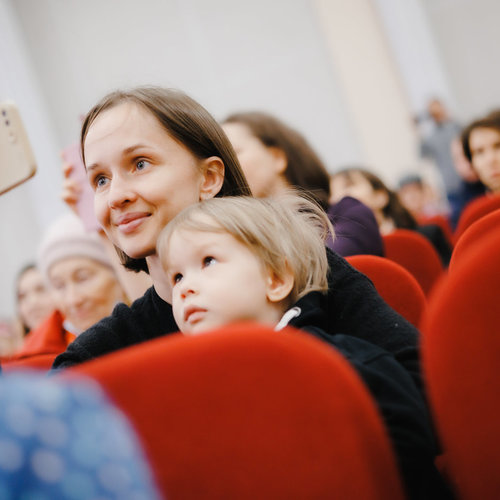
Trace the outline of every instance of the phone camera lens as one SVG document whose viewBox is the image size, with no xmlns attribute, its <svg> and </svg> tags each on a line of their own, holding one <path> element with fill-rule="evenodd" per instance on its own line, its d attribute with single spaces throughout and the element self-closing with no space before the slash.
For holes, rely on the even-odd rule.
<svg viewBox="0 0 500 500">
<path fill-rule="evenodd" d="M 10 124 L 9 120 L 5 120 L 5 123 L 8 127 Z"/>
<path fill-rule="evenodd" d="M 5 116 L 6 116 L 6 110 L 2 110 L 2 115 Z"/>
</svg>

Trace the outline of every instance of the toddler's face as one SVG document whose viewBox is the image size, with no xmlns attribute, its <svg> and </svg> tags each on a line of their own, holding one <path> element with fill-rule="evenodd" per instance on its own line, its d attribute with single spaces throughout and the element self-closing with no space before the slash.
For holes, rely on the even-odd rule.
<svg viewBox="0 0 500 500">
<path fill-rule="evenodd" d="M 268 300 L 268 288 L 270 284 L 270 278 L 257 257 L 244 245 L 227 233 L 208 232 L 179 229 L 174 231 L 170 238 L 165 255 L 161 255 L 162 262 L 172 289 L 172 304 L 174 317 L 180 330 L 185 333 L 195 334 L 234 322 L 245 321 L 255 321 L 276 324 L 282 314 L 275 304 Z"/>
</svg>

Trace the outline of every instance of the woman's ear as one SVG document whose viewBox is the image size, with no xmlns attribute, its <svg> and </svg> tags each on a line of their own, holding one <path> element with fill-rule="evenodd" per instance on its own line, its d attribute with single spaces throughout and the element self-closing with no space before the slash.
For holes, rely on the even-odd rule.
<svg viewBox="0 0 500 500">
<path fill-rule="evenodd" d="M 274 158 L 274 162 L 275 170 L 277 174 L 283 174 L 286 170 L 288 166 L 288 160 L 286 155 L 284 151 L 280 148 L 272 146 L 269 146 L 268 149 Z"/>
<path fill-rule="evenodd" d="M 203 160 L 203 176 L 200 188 L 200 196 L 199 194 L 200 201 L 212 198 L 221 190 L 224 180 L 225 167 L 223 161 L 217 155 Z"/>
<path fill-rule="evenodd" d="M 283 274 L 279 277 L 274 271 L 269 271 L 267 278 L 267 297 L 270 302 L 277 303 L 287 298 L 290 294 L 293 288 L 295 279 L 293 273 L 287 264 L 287 266 Z"/>
</svg>

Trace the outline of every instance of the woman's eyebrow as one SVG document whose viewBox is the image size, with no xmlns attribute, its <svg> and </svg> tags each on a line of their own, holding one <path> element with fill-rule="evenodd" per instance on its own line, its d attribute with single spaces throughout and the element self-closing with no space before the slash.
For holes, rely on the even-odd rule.
<svg viewBox="0 0 500 500">
<path fill-rule="evenodd" d="M 141 149 L 149 147 L 143 144 L 139 143 L 134 145 L 133 145 L 124 149 L 121 154 L 122 157 L 125 157 L 140 149 Z M 87 172 L 97 168 L 100 166 L 98 162 L 91 164 L 86 167 Z"/>
</svg>

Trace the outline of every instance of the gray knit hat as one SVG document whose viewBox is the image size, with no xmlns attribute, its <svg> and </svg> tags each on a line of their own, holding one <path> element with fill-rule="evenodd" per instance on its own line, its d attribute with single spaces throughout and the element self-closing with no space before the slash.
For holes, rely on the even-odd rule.
<svg viewBox="0 0 500 500">
<path fill-rule="evenodd" d="M 107 266 L 112 268 L 112 264 L 104 246 L 101 241 L 99 235 L 95 232 L 86 232 L 81 220 L 74 213 L 67 213 L 57 219 L 51 224 L 43 237 L 38 250 L 38 267 L 46 279 L 48 278 L 48 273 L 52 265 L 59 261 L 69 257 L 87 257 Z"/>
</svg>

